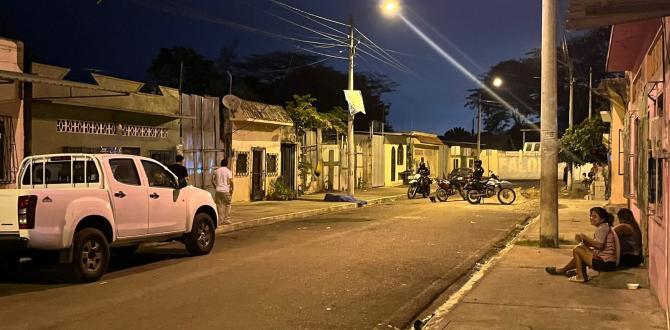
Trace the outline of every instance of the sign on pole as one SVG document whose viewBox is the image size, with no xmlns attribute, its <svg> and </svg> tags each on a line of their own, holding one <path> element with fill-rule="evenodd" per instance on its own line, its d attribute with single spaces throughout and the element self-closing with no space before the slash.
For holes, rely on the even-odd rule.
<svg viewBox="0 0 670 330">
<path fill-rule="evenodd" d="M 365 110 L 362 95 L 360 90 L 344 90 L 345 97 L 347 102 L 349 106 L 349 111 L 352 116 L 359 112 L 365 114 Z"/>
</svg>

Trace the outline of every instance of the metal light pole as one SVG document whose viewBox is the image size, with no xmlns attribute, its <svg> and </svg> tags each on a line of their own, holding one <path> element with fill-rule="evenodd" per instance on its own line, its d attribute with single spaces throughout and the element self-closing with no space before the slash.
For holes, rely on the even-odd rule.
<svg viewBox="0 0 670 330">
<path fill-rule="evenodd" d="M 592 116 L 592 94 L 593 96 L 592 89 L 592 67 L 590 67 L 589 70 L 589 120 Z"/>
<path fill-rule="evenodd" d="M 478 94 L 478 101 L 477 122 L 477 146 L 476 159 L 480 159 L 481 149 L 481 105 L 482 101 L 481 98 L 481 94 L 482 93 Z"/>
<path fill-rule="evenodd" d="M 557 182 L 558 158 L 557 127 L 557 68 L 556 64 L 557 56 L 556 46 L 557 0 L 542 0 L 542 39 L 541 62 L 541 189 L 540 212 L 540 247 L 551 247 L 555 248 L 559 247 L 558 234 L 558 186 Z"/>
<path fill-rule="evenodd" d="M 229 78 L 229 95 L 232 95 L 232 82 L 233 78 L 231 72 L 227 70 L 226 71 L 226 72 Z"/>
<path fill-rule="evenodd" d="M 354 129 L 353 125 L 354 119 L 354 115 L 349 112 L 347 126 L 348 156 L 348 185 L 347 189 L 348 195 L 353 197 L 355 192 L 355 158 Z M 353 15 L 350 15 L 349 52 L 349 62 L 348 85 L 348 90 L 352 91 L 354 88 L 354 59 L 355 55 L 354 32 L 354 28 Z"/>
</svg>

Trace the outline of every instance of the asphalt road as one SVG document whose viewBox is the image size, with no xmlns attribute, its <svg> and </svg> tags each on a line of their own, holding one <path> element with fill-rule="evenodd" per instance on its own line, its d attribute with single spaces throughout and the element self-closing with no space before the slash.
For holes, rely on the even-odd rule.
<svg viewBox="0 0 670 330">
<path fill-rule="evenodd" d="M 53 329 L 93 328 L 134 329 L 180 328 L 241 329 L 357 329 L 405 327 L 438 296 L 472 267 L 479 258 L 537 209 L 521 202 L 505 207 L 492 198 L 483 205 L 470 205 L 462 201 L 430 203 L 426 198 L 368 207 L 230 233 L 219 237 L 211 255 L 194 258 L 188 257 L 179 244 L 145 247 L 130 257 L 112 259 L 111 271 L 98 282 L 84 285 L 69 283 L 61 268 L 39 268 L 31 263 L 22 263 L 17 280 L 0 284 L 0 328 Z"/>
</svg>

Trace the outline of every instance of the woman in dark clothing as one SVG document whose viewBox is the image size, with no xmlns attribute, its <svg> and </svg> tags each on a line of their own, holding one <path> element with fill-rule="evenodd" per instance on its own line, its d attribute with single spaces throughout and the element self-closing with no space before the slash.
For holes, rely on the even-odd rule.
<svg viewBox="0 0 670 330">
<path fill-rule="evenodd" d="M 616 213 L 620 224 L 613 228 L 619 238 L 621 251 L 619 266 L 622 267 L 637 267 L 642 263 L 644 259 L 642 255 L 642 235 L 638 224 L 635 219 L 633 214 L 630 209 L 622 208 Z"/>
</svg>

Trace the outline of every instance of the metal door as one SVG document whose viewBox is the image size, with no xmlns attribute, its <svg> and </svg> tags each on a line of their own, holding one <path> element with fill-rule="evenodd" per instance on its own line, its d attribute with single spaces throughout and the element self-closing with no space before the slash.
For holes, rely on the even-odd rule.
<svg viewBox="0 0 670 330">
<path fill-rule="evenodd" d="M 372 187 L 380 187 L 384 186 L 385 182 L 384 173 L 385 166 L 384 145 L 384 137 L 379 135 L 373 135 L 372 138 Z"/>
<path fill-rule="evenodd" d="M 296 146 L 295 144 L 281 144 L 281 176 L 286 186 L 291 188 L 291 189 L 295 190 L 295 174 L 296 170 L 295 166 Z"/>
<path fill-rule="evenodd" d="M 251 201 L 258 201 L 263 199 L 265 195 L 265 168 L 264 164 L 265 158 L 265 149 L 259 148 L 254 148 L 252 158 L 252 184 Z"/>
<path fill-rule="evenodd" d="M 392 182 L 396 181 L 396 152 L 395 147 L 392 147 L 391 152 L 391 180 Z"/>
</svg>

